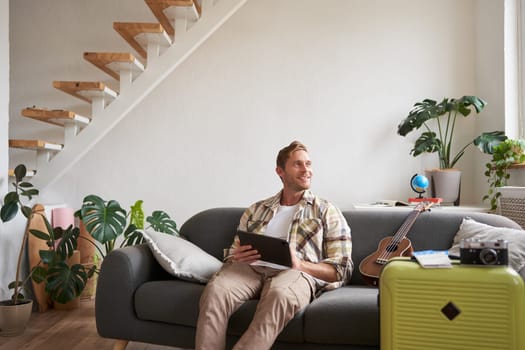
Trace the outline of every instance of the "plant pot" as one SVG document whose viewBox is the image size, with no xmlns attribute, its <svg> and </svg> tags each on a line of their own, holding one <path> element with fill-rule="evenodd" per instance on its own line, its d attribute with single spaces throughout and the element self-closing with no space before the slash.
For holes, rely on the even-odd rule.
<svg viewBox="0 0 525 350">
<path fill-rule="evenodd" d="M 5 300 L 0 302 L 0 336 L 15 336 L 23 333 L 30 318 L 32 312 L 33 300 L 22 300 L 18 305 L 12 305 L 10 300 Z"/>
<path fill-rule="evenodd" d="M 460 200 L 461 171 L 456 169 L 433 169 L 431 170 L 426 170 L 426 175 L 430 183 L 429 185 L 431 197 L 438 198 L 442 198 L 444 204 L 452 204 L 459 207 Z"/>
</svg>

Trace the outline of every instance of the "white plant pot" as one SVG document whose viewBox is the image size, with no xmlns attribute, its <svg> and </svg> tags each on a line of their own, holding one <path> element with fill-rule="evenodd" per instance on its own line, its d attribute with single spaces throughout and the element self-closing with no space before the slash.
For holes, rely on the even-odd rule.
<svg viewBox="0 0 525 350">
<path fill-rule="evenodd" d="M 460 204 L 461 171 L 456 169 L 433 169 L 431 170 L 426 170 L 426 175 L 430 183 L 429 185 L 431 197 L 442 198 L 444 204 L 453 204 L 457 206 Z"/>
<path fill-rule="evenodd" d="M 0 302 L 0 336 L 14 336 L 19 335 L 23 333 L 30 318 L 32 312 L 33 300 L 25 300 L 25 302 L 21 304 L 15 305 L 8 305 L 4 302 Z"/>
</svg>

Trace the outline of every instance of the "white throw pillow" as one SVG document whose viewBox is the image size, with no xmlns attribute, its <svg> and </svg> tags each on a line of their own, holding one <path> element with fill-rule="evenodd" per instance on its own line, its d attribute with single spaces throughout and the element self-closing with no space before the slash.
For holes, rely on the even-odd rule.
<svg viewBox="0 0 525 350">
<path fill-rule="evenodd" d="M 150 230 L 146 231 L 141 232 L 156 259 L 159 263 L 167 272 L 181 279 L 189 281 L 204 283 L 208 282 L 212 275 L 221 268 L 222 262 L 192 243 L 182 238 L 175 236 Z"/>
<path fill-rule="evenodd" d="M 519 272 L 525 265 L 525 232 L 524 230 L 490 226 L 476 221 L 470 218 L 464 218 L 460 227 L 454 238 L 453 245 L 449 251 L 449 255 L 459 256 L 461 240 L 474 238 L 483 241 L 503 239 L 508 241 L 508 247 L 509 265 L 517 271 Z"/>
</svg>

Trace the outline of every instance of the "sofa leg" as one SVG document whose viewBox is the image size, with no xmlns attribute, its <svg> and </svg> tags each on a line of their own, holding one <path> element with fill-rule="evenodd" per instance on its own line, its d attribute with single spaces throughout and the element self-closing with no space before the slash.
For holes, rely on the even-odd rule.
<svg viewBox="0 0 525 350">
<path fill-rule="evenodd" d="M 129 342 L 128 340 L 117 340 L 114 345 L 113 348 L 113 350 L 125 350 L 126 347 Z"/>
</svg>

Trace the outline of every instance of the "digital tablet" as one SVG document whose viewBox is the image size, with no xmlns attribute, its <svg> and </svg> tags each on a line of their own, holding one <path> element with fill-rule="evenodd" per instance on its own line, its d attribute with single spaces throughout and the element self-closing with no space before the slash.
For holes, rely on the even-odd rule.
<svg viewBox="0 0 525 350">
<path fill-rule="evenodd" d="M 261 256 L 260 260 L 272 263 L 289 267 L 292 267 L 292 263 L 290 250 L 288 242 L 285 240 L 260 234 L 251 233 L 242 231 L 236 231 L 240 240 L 240 245 L 250 245 L 255 249 L 256 249 Z"/>
</svg>

